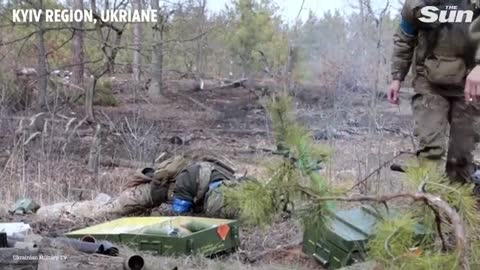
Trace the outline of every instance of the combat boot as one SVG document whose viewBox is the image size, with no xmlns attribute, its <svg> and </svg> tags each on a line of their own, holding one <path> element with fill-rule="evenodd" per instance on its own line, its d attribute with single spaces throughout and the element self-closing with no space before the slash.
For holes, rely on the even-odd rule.
<svg viewBox="0 0 480 270">
<path fill-rule="evenodd" d="M 436 160 L 429 159 L 421 157 L 417 157 L 414 161 L 408 162 L 408 164 L 397 163 L 393 163 L 390 167 L 391 170 L 397 172 L 405 173 L 409 171 L 409 169 L 421 167 L 431 168 L 437 170 L 442 171 L 442 173 L 445 172 L 446 165 L 446 161 L 444 159 Z"/>
</svg>

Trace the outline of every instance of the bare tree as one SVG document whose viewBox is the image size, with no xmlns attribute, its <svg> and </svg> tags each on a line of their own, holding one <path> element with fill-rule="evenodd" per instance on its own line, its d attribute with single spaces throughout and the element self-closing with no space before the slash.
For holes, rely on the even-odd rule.
<svg viewBox="0 0 480 270">
<path fill-rule="evenodd" d="M 44 22 L 44 15 L 42 15 L 37 25 L 38 29 L 36 33 L 37 40 L 38 58 L 38 64 L 39 84 L 38 109 L 42 110 L 46 109 L 47 103 L 48 78 L 47 61 L 47 54 L 45 44 L 45 31 L 46 33 Z M 45 9 L 43 0 L 39 0 L 37 6 L 40 11 Z"/>
<path fill-rule="evenodd" d="M 153 26 L 154 34 L 154 39 L 153 43 L 151 74 L 152 72 L 152 84 L 150 94 L 153 95 L 163 95 L 163 77 L 164 39 L 167 17 L 161 10 L 159 0 L 151 0 L 151 8 L 157 10 L 158 10 L 158 19 L 157 23 Z"/>
<path fill-rule="evenodd" d="M 95 91 L 98 80 L 107 73 L 112 72 L 116 57 L 121 48 L 121 42 L 125 27 L 126 27 L 127 23 L 125 23 L 119 27 L 109 22 L 103 22 L 97 12 L 96 0 L 90 0 L 91 9 L 94 11 L 94 17 L 98 20 L 95 26 L 98 40 L 101 44 L 103 55 L 103 66 L 91 71 L 93 80 L 90 86 L 86 89 L 85 98 L 85 110 L 88 121 L 95 122 L 93 106 L 93 100 L 95 95 Z M 111 44 L 108 37 L 111 34 L 104 35 L 102 30 L 105 26 L 108 30 L 110 34 L 110 30 L 114 33 L 113 37 L 114 41 Z M 114 7 L 118 9 L 118 6 Z"/>
<path fill-rule="evenodd" d="M 74 25 L 73 52 L 73 83 L 83 88 L 84 76 L 84 34 L 83 30 L 84 24 L 83 22 L 74 22 L 73 25 Z M 74 0 L 74 9 L 83 10 L 84 8 L 83 0 Z"/>
<path fill-rule="evenodd" d="M 141 53 L 142 47 L 143 25 L 142 23 L 136 23 L 133 30 L 134 38 L 133 64 L 133 72 L 134 80 L 138 82 L 139 80 L 140 82 L 141 73 L 142 57 Z M 137 10 L 139 11 L 143 9 L 143 0 L 132 0 L 133 10 Z"/>
<path fill-rule="evenodd" d="M 202 34 L 197 41 L 196 48 L 196 60 L 197 72 L 200 74 L 204 73 L 203 72 L 205 60 L 204 59 L 203 46 L 204 48 L 205 39 L 203 35 Z M 197 35 L 201 35 L 205 30 L 206 16 L 206 10 L 207 0 L 197 0 L 199 1 L 199 5 L 198 10 L 199 20 L 197 32 Z"/>
<path fill-rule="evenodd" d="M 288 56 L 286 64 L 286 70 L 285 74 L 287 78 L 285 79 L 287 80 L 286 84 L 289 89 L 293 89 L 293 72 L 298 61 L 298 46 L 294 43 L 298 38 L 299 34 L 298 31 L 298 27 L 300 23 L 300 17 L 303 10 L 305 4 L 305 0 L 302 0 L 299 11 L 298 12 L 296 18 L 296 23 L 293 29 L 292 38 L 289 40 L 288 45 Z"/>
<path fill-rule="evenodd" d="M 382 63 L 387 62 L 382 50 L 384 45 L 382 41 L 382 38 L 384 22 L 385 17 L 388 16 L 388 11 L 391 6 L 390 4 L 390 0 L 385 1 L 384 6 L 378 14 L 373 10 L 371 0 L 363 0 L 363 4 L 368 14 L 367 16 L 374 22 L 375 37 L 376 45 L 376 52 L 377 52 L 375 56 L 376 60 L 376 69 L 374 73 L 375 75 L 373 85 L 373 92 L 371 95 L 370 107 L 372 111 L 371 124 L 371 129 L 377 129 L 377 111 L 376 109 L 378 101 L 378 94 L 383 86 L 385 86 L 386 81 L 382 82 L 382 77 L 385 77 L 381 71 Z M 362 21 L 364 20 L 362 17 Z"/>
</svg>

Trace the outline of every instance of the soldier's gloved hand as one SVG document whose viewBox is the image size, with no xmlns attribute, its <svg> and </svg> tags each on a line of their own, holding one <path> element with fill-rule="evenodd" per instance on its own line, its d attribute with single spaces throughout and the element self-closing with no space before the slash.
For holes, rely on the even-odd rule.
<svg viewBox="0 0 480 270">
<path fill-rule="evenodd" d="M 400 100 L 399 97 L 401 85 L 401 81 L 397 80 L 393 80 L 390 85 L 388 89 L 389 93 L 388 94 L 388 99 L 391 104 L 398 105 L 400 104 Z"/>
<path fill-rule="evenodd" d="M 480 102 L 480 65 L 477 65 L 470 73 L 467 77 L 466 81 L 465 90 L 465 99 L 466 103 L 476 102 Z"/>
</svg>

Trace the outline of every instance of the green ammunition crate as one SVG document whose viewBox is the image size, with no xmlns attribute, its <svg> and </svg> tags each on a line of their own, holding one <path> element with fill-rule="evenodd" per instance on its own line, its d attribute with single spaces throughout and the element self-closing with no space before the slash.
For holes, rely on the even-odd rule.
<svg viewBox="0 0 480 270">
<path fill-rule="evenodd" d="M 332 217 L 326 219 L 318 224 L 310 224 L 306 226 L 304 234 L 303 249 L 305 253 L 311 255 L 325 267 L 329 269 L 336 269 L 360 262 L 365 261 L 366 245 L 369 239 L 373 236 L 376 225 L 381 218 L 386 216 L 385 211 L 378 211 L 371 207 L 364 207 L 347 210 L 332 212 Z M 427 235 L 421 225 L 416 225 L 416 233 L 419 237 Z"/>
<path fill-rule="evenodd" d="M 221 253 L 234 251 L 240 245 L 239 234 L 239 222 L 235 220 L 218 219 L 214 219 L 195 217 L 132 217 L 130 218 L 123 218 L 75 231 L 66 234 L 67 237 L 80 239 L 85 236 L 92 236 L 98 240 L 107 240 L 116 243 L 121 243 L 136 249 L 151 251 L 155 252 L 160 255 L 180 255 L 201 254 L 207 256 L 211 256 Z M 180 235 L 172 235 L 163 228 L 182 228 Z M 191 231 L 184 229 L 189 224 L 197 224 L 197 230 Z"/>
</svg>

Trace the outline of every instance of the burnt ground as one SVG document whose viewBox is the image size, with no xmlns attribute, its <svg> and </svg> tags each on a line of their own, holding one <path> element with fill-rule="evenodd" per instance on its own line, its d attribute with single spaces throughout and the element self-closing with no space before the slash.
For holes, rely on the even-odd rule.
<svg viewBox="0 0 480 270">
<path fill-rule="evenodd" d="M 93 140 L 94 126 L 81 122 L 83 115 L 81 106 L 65 107 L 57 112 L 43 131 L 45 135 L 24 144 L 16 131 L 22 117 L 32 116 L 32 112 L 4 113 L 0 118 L 3 133 L 0 136 L 0 174 L 3 182 L 0 199 L 11 205 L 18 197 L 30 197 L 43 204 L 65 201 L 89 199 L 102 192 L 113 196 L 121 191 L 132 173 L 142 165 L 147 166 L 163 153 L 171 154 L 187 152 L 211 152 L 226 157 L 236 164 L 240 171 L 262 178 L 265 170 L 259 165 L 269 157 L 262 149 L 274 147 L 270 123 L 263 105 L 267 98 L 260 98 L 251 89 L 241 88 L 220 89 L 212 91 L 187 91 L 180 89 L 170 89 L 160 98 L 148 98 L 145 92 L 132 93 L 128 80 L 116 78 L 114 86 L 115 94 L 120 104 L 115 107 L 95 107 L 97 119 L 101 125 L 102 159 L 109 160 L 100 167 L 98 175 L 92 176 L 86 168 L 86 161 Z M 317 140 L 331 149 L 331 159 L 325 164 L 324 173 L 327 180 L 334 185 L 350 187 L 370 174 L 369 180 L 351 192 L 367 192 L 371 193 L 399 191 L 403 189 L 400 175 L 382 169 L 371 175 L 382 163 L 396 155 L 399 151 L 412 150 L 411 118 L 407 99 L 398 109 L 387 105 L 385 99 L 379 99 L 377 105 L 371 106 L 367 96 L 354 93 L 348 103 L 344 101 L 334 106 L 320 102 L 323 98 L 296 100 L 299 119 L 309 127 Z M 242 245 L 238 253 L 219 260 L 218 265 L 229 264 L 234 261 L 238 269 L 269 266 L 278 264 L 289 265 L 294 268 L 321 269 L 316 263 L 302 254 L 300 243 L 302 239 L 301 226 L 291 219 L 279 221 L 268 229 L 246 228 L 241 233 Z M 0 221 L 23 220 L 31 223 L 34 230 L 38 234 L 53 236 L 82 227 L 99 223 L 104 220 L 71 221 L 67 220 L 44 223 L 36 222 L 33 217 L 13 217 L 3 213 Z M 178 265 L 183 269 L 217 269 L 214 262 L 184 258 L 182 262 L 172 259 L 167 263 L 168 267 Z M 74 117 L 69 129 L 65 128 Z M 312 96 L 323 94 L 312 92 Z M 252 261 L 259 254 L 264 255 Z M 203 266 L 195 268 L 196 263 Z"/>
</svg>

